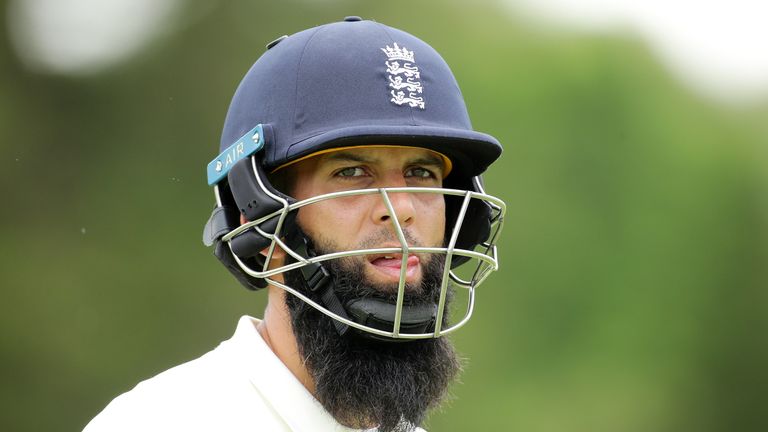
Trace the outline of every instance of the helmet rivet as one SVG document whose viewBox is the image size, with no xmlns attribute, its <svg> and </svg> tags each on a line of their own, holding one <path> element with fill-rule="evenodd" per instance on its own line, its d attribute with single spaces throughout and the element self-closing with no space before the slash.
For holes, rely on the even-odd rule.
<svg viewBox="0 0 768 432">
<path fill-rule="evenodd" d="M 256 143 L 258 143 L 260 139 L 260 137 L 259 133 L 255 133 L 252 137 L 253 141 Z"/>
</svg>

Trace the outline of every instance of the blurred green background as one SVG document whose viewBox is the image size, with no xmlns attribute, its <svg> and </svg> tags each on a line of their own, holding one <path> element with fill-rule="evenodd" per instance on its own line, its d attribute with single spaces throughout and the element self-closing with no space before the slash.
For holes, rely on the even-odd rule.
<svg viewBox="0 0 768 432">
<path fill-rule="evenodd" d="M 239 315 L 260 316 L 266 296 L 245 291 L 229 276 L 199 239 L 214 199 L 205 182 L 204 166 L 216 154 L 223 118 L 237 83 L 271 39 L 354 14 L 404 29 L 431 43 L 450 63 L 465 95 L 475 128 L 496 136 L 506 148 L 501 159 L 486 175 L 488 190 L 508 203 L 508 219 L 500 246 L 502 268 L 479 291 L 474 319 L 453 338 L 468 363 L 460 382 L 452 386 L 454 400 L 430 416 L 426 427 L 433 431 L 492 430 L 514 431 L 768 431 L 768 174 L 768 102 L 743 108 L 721 106 L 690 93 L 666 72 L 642 42 L 629 36 L 592 36 L 539 29 L 492 2 L 424 1 L 401 2 L 303 1 L 265 2 L 237 0 L 213 2 L 183 1 L 183 10 L 153 42 L 126 61 L 94 73 L 76 76 L 45 73 L 24 66 L 8 41 L 8 1 L 0 1 L 3 27 L 0 37 L 0 177 L 3 187 L 0 242 L 0 431 L 78 431 L 114 397 L 156 373 L 203 354 L 231 335 Z"/>
</svg>

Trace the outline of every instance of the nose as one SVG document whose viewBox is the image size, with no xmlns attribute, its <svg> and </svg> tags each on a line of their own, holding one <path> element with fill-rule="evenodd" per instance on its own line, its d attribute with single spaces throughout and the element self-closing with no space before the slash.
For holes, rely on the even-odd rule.
<svg viewBox="0 0 768 432">
<path fill-rule="evenodd" d="M 394 215 L 402 228 L 405 228 L 412 224 L 416 215 L 416 209 L 414 203 L 414 197 L 412 193 L 396 192 L 385 192 L 394 211 Z M 383 194 L 376 198 L 377 204 L 373 207 L 372 215 L 373 223 L 380 225 L 387 225 L 393 228 L 392 221 L 392 215 L 386 203 Z M 398 181 L 391 181 L 381 187 L 406 187 L 405 180 L 400 176 Z"/>
</svg>

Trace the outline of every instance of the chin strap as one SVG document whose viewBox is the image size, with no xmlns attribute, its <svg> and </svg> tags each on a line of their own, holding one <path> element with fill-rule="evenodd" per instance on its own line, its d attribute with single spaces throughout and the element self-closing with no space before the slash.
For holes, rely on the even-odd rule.
<svg viewBox="0 0 768 432">
<path fill-rule="evenodd" d="M 340 300 L 334 290 L 333 278 L 327 270 L 323 267 L 321 263 L 311 263 L 300 268 L 302 276 L 306 283 L 309 290 L 313 293 L 318 293 L 323 304 L 328 310 L 346 319 L 350 319 Z M 297 245 L 295 249 L 300 255 L 310 258 L 316 256 L 308 245 L 308 241 L 304 235 L 299 235 L 300 238 L 296 241 Z M 349 326 L 337 320 L 333 319 L 334 326 L 339 334 L 343 336 L 349 332 Z"/>
<path fill-rule="evenodd" d="M 355 322 L 374 328 L 390 332 L 394 325 L 396 310 L 396 305 L 376 298 L 361 298 L 351 300 L 346 303 L 346 308 L 352 316 Z M 400 334 L 416 334 L 433 332 L 435 327 L 437 308 L 437 304 L 422 304 L 408 306 L 404 305 L 401 315 Z M 404 342 L 412 340 L 403 338 L 396 339 L 365 332 L 365 336 L 373 339 L 391 342 Z"/>
<path fill-rule="evenodd" d="M 353 299 L 343 304 L 335 292 L 333 276 L 327 271 L 321 263 L 312 263 L 301 267 L 302 276 L 311 292 L 319 294 L 321 303 L 330 311 L 342 317 L 363 325 L 385 331 L 393 331 L 396 312 L 396 305 L 378 298 L 371 298 Z M 401 317 L 400 333 L 426 333 L 434 330 L 437 313 L 437 304 L 424 304 L 422 305 L 403 305 Z M 337 320 L 333 319 L 336 330 L 342 336 L 351 334 L 381 341 L 394 342 L 404 342 L 412 339 L 395 339 L 355 329 L 352 333 L 349 326 Z M 310 258 L 317 256 L 310 246 L 307 238 L 303 235 L 299 235 L 294 248 L 300 255 Z"/>
</svg>

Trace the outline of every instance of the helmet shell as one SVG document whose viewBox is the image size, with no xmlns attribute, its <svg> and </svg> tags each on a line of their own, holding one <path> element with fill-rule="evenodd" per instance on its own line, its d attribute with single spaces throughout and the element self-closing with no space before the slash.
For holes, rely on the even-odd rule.
<svg viewBox="0 0 768 432">
<path fill-rule="evenodd" d="M 322 150 L 371 144 L 387 144 L 423 147 L 442 153 L 451 159 L 455 175 L 449 176 L 462 183 L 484 171 L 502 152 L 497 140 L 489 135 L 473 131 L 460 89 L 448 65 L 432 47 L 409 33 L 373 21 L 347 20 L 305 30 L 284 38 L 267 50 L 253 65 L 240 83 L 229 108 L 221 139 L 222 151 L 257 124 L 269 125 L 272 131 L 270 142 L 266 142 L 262 162 L 268 171 Z"/>
</svg>

